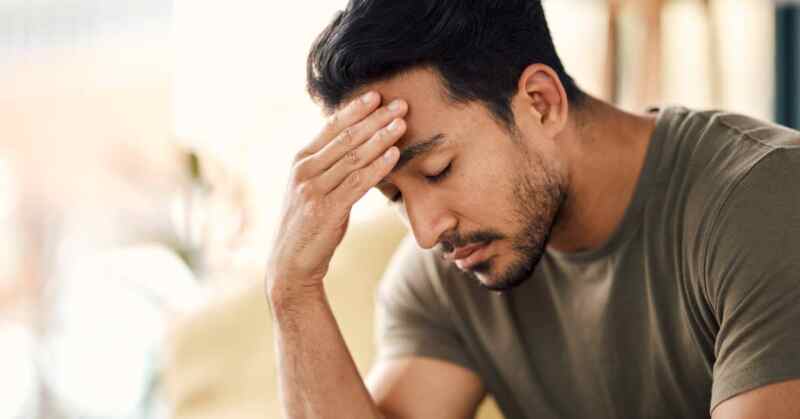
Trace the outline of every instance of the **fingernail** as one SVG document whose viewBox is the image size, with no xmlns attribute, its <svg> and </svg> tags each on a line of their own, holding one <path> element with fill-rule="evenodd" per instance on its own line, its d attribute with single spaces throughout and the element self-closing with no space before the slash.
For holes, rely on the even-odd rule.
<svg viewBox="0 0 800 419">
<path fill-rule="evenodd" d="M 388 130 L 393 131 L 397 130 L 400 126 L 400 124 L 401 124 L 399 119 L 396 119 L 392 121 L 388 127 Z"/>
<path fill-rule="evenodd" d="M 388 105 L 388 109 L 391 111 L 399 111 L 402 106 L 402 101 L 399 99 L 397 99 L 393 101 Z"/>
<path fill-rule="evenodd" d="M 397 149 L 396 147 L 392 147 L 384 153 L 384 160 L 388 162 L 392 160 L 394 157 Z"/>
<path fill-rule="evenodd" d="M 361 99 L 363 104 L 367 105 L 371 103 L 376 99 L 377 95 L 374 91 L 371 91 L 363 95 Z"/>
</svg>

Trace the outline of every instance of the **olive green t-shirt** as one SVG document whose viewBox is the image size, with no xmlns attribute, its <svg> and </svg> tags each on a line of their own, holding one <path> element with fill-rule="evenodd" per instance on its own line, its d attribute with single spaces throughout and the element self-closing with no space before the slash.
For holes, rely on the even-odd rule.
<svg viewBox="0 0 800 419">
<path fill-rule="evenodd" d="M 474 370 L 507 418 L 706 418 L 718 403 L 751 389 L 800 376 L 800 132 L 736 114 L 674 107 L 661 110 L 632 200 L 616 230 L 601 248 L 577 253 L 562 253 L 548 249 L 529 281 L 507 293 L 488 292 L 471 276 L 442 260 L 436 251 L 423 251 L 409 238 L 401 246 L 382 280 L 377 296 L 379 359 L 409 356 L 434 357 Z"/>
</svg>

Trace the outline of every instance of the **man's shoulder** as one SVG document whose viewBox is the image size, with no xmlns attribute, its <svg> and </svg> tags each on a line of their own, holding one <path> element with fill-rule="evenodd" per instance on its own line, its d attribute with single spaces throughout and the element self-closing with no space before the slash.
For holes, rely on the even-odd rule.
<svg viewBox="0 0 800 419">
<path fill-rule="evenodd" d="M 800 183 L 796 181 L 800 173 L 800 140 L 794 145 L 786 145 L 772 149 L 748 169 L 737 181 L 733 186 L 720 207 L 718 217 L 732 217 L 735 222 L 747 222 L 751 224 L 779 224 L 788 225 L 786 218 L 796 218 L 800 216 L 796 211 L 800 210 Z M 744 229 L 743 225 L 736 230 Z"/>
<path fill-rule="evenodd" d="M 698 260 L 701 276 L 717 286 L 708 285 L 712 297 L 721 293 L 720 287 L 721 279 L 731 271 L 750 272 L 753 279 L 764 277 L 763 273 L 781 265 L 787 259 L 794 259 L 800 249 L 800 184 L 796 180 L 800 172 L 800 146 L 781 146 L 769 151 L 732 183 L 724 197 L 714 207 L 714 211 L 707 214 L 697 237 Z"/>
<path fill-rule="evenodd" d="M 696 177 L 693 183 L 699 190 L 697 195 L 725 200 L 748 175 L 757 167 L 775 164 L 791 165 L 788 161 L 775 161 L 764 164 L 764 160 L 772 154 L 796 154 L 800 146 L 800 132 L 786 127 L 741 114 L 721 111 L 695 111 L 691 117 L 700 120 L 693 133 L 698 139 L 696 144 L 688 150 L 684 150 L 686 158 L 689 160 L 690 174 Z"/>
<path fill-rule="evenodd" d="M 771 150 L 777 148 L 796 148 L 800 137 L 800 131 L 765 120 L 739 113 L 720 110 L 705 110 L 693 109 L 680 106 L 672 106 L 664 109 L 662 116 L 666 141 L 665 149 L 680 154 L 685 158 L 700 160 L 693 162 L 708 167 L 707 160 L 719 157 L 720 151 L 734 151 L 733 157 L 745 157 L 749 154 L 758 154 L 764 150 Z"/>
<path fill-rule="evenodd" d="M 724 211 L 728 212 L 733 200 L 755 197 L 764 186 L 750 187 L 746 185 L 770 182 L 774 185 L 793 181 L 793 176 L 778 177 L 760 174 L 775 170 L 798 170 L 795 156 L 800 153 L 800 132 L 738 113 L 713 110 L 695 110 L 683 107 L 673 107 L 667 111 L 662 130 L 659 170 L 656 175 L 658 187 L 654 193 L 658 198 L 654 220 L 667 226 L 675 235 L 676 251 L 682 255 L 697 274 L 704 272 L 705 258 L 721 225 L 720 221 Z M 774 200 L 778 198 L 761 196 L 761 199 Z"/>
<path fill-rule="evenodd" d="M 739 113 L 722 111 L 702 111 L 697 113 L 708 119 L 710 123 L 715 123 L 728 130 L 732 136 L 755 141 L 770 148 L 793 148 L 797 147 L 800 134 L 797 130 L 768 121 Z"/>
<path fill-rule="evenodd" d="M 709 224 L 718 214 L 742 181 L 774 153 L 798 154 L 800 149 L 800 132 L 792 129 L 737 113 L 718 111 L 701 111 L 682 108 L 674 113 L 666 139 L 668 152 L 664 158 L 671 163 L 662 166 L 664 189 L 672 191 L 671 202 L 679 203 L 677 208 L 685 217 L 683 221 L 685 226 L 702 237 L 704 232 L 698 230 Z M 792 165 L 789 161 L 784 162 L 775 161 L 767 164 Z M 775 183 L 784 179 L 773 179 Z"/>
</svg>

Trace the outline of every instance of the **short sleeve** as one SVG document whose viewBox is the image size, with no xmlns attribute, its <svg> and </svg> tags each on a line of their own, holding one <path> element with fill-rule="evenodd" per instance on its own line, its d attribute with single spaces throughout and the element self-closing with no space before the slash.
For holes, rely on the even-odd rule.
<svg viewBox="0 0 800 419">
<path fill-rule="evenodd" d="M 378 360 L 415 356 L 433 358 L 453 363 L 477 373 L 475 365 L 469 355 L 454 323 L 449 305 L 435 282 L 442 281 L 437 270 L 433 254 L 418 248 L 412 237 L 408 237 L 401 244 L 392 259 L 382 279 L 376 295 L 376 338 L 378 349 Z"/>
<path fill-rule="evenodd" d="M 771 383 L 800 378 L 800 148 L 774 149 L 748 172 L 734 188 L 721 209 L 710 235 L 706 258 L 706 276 L 710 302 L 719 326 L 715 344 L 711 409 L 721 402 L 742 393 Z"/>
</svg>

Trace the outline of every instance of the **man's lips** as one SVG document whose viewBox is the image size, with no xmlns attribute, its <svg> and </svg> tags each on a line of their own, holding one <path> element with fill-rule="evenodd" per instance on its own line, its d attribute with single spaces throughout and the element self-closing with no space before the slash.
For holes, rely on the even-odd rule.
<svg viewBox="0 0 800 419">
<path fill-rule="evenodd" d="M 484 242 L 470 245 L 454 249 L 455 250 L 445 255 L 445 259 L 455 263 L 460 268 L 464 270 L 468 269 L 478 263 L 481 259 L 483 251 L 488 246 L 490 242 Z"/>
</svg>

